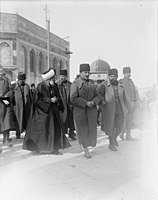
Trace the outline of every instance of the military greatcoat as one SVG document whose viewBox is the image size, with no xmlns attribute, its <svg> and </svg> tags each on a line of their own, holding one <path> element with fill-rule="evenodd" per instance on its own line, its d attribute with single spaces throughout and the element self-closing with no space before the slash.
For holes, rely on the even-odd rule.
<svg viewBox="0 0 158 200">
<path fill-rule="evenodd" d="M 98 90 L 98 93 L 102 101 L 103 100 L 104 100 L 106 104 L 105 105 L 101 105 L 102 117 L 102 129 L 107 135 L 111 135 L 113 132 L 114 122 L 116 105 L 115 101 L 115 97 L 113 87 L 110 83 L 109 81 L 106 81 L 102 83 Z M 128 97 L 127 94 L 126 94 L 122 84 L 119 81 L 118 83 L 118 92 L 121 105 L 123 113 L 124 118 L 125 117 L 129 109 L 131 109 L 131 105 Z"/>
<path fill-rule="evenodd" d="M 87 86 L 81 78 L 78 78 L 72 83 L 71 88 L 70 95 L 70 99 L 71 101 L 74 106 L 74 112 L 75 128 L 77 132 L 77 136 L 80 144 L 81 145 L 85 148 L 89 146 L 95 146 L 97 141 L 97 110 L 96 106 L 99 102 L 99 98 L 97 94 L 96 87 L 93 82 L 94 81 L 89 80 L 89 86 Z M 95 106 L 89 109 L 86 105 L 87 101 L 93 101 L 95 104 Z"/>
</svg>

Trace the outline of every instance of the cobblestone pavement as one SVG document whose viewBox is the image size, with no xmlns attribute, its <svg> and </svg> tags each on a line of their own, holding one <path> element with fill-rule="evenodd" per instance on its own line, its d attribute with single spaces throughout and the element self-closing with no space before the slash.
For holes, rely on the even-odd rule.
<svg viewBox="0 0 158 200">
<path fill-rule="evenodd" d="M 136 141 L 123 141 L 119 139 L 119 146 L 117 152 L 108 151 L 108 139 L 98 126 L 98 140 L 96 148 L 90 148 L 92 159 L 87 159 L 83 157 L 83 153 L 77 141 L 70 141 L 72 147 L 62 151 L 64 155 L 51 155 L 45 154 L 41 155 L 33 154 L 28 151 L 22 149 L 22 140 L 15 140 L 15 132 L 10 133 L 13 140 L 13 145 L 11 148 L 6 146 L 3 147 L 3 152 L 0 156 L 0 178 L 1 198 L 5 200 L 15 199 L 16 200 L 93 200 L 158 200 L 157 191 L 157 168 L 157 136 L 156 131 L 152 129 L 142 130 L 136 130 L 132 132 L 132 134 Z"/>
</svg>

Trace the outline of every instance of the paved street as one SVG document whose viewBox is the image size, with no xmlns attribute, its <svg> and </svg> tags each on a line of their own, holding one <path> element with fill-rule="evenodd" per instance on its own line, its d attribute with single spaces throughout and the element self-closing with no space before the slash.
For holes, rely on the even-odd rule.
<svg viewBox="0 0 158 200">
<path fill-rule="evenodd" d="M 14 146 L 10 148 L 6 147 L 3 147 L 3 152 L 0 156 L 0 180 L 1 198 L 5 200 L 15 199 L 16 200 L 97 200 L 158 200 L 157 191 L 157 153 L 157 135 L 155 129 L 141 130 L 134 130 L 132 133 L 136 141 L 123 141 L 119 140 L 119 152 L 113 152 L 108 150 L 108 139 L 98 127 L 98 143 L 96 147 L 91 149 L 92 159 L 87 159 L 83 157 L 83 153 L 80 148 L 77 141 L 71 141 L 72 147 L 63 151 L 63 155 L 37 155 L 21 149 L 22 141 L 23 140 L 15 141 L 15 133 L 10 134 L 13 139 Z"/>
</svg>

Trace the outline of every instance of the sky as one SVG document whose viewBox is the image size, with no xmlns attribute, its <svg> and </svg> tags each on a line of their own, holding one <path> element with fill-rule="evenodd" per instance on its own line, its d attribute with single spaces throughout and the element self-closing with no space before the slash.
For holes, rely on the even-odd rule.
<svg viewBox="0 0 158 200">
<path fill-rule="evenodd" d="M 132 71 L 132 79 L 138 88 L 150 87 L 157 82 L 157 12 L 157 1 L 145 1 L 141 0 L 137 1 L 124 0 L 120 1 L 99 1 L 95 0 L 91 1 L 47 1 L 42 0 L 38 1 L 0 1 L 1 12 L 12 13 L 16 13 L 44 28 L 46 27 L 44 8 L 46 4 L 50 13 L 50 31 L 56 35 L 70 42 L 70 49 L 73 53 L 70 57 L 70 79 L 72 82 L 79 72 L 79 65 L 82 63 L 87 63 L 92 64 L 96 59 L 101 59 L 109 63 L 111 68 L 117 68 L 119 73 L 119 78 L 123 77 L 122 71 L 123 67 L 130 66 Z"/>
</svg>

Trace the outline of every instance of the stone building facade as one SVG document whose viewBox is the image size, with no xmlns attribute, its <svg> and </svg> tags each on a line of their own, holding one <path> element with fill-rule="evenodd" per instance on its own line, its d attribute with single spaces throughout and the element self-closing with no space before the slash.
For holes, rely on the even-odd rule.
<svg viewBox="0 0 158 200">
<path fill-rule="evenodd" d="M 38 84 L 41 80 L 41 73 L 47 70 L 47 30 L 41 27 L 17 14 L 0 13 L 0 63 L 5 70 L 6 74 L 10 79 L 11 81 L 16 79 L 18 72 L 23 71 L 27 74 L 27 80 L 26 80 L 29 84 L 33 83 Z M 50 56 L 49 64 L 50 62 L 50 67 L 55 69 L 58 77 L 60 69 L 67 69 L 69 74 L 70 67 L 69 66 L 70 55 L 69 46 L 69 42 L 68 42 L 50 32 L 50 51 L 49 58 Z"/>
</svg>

